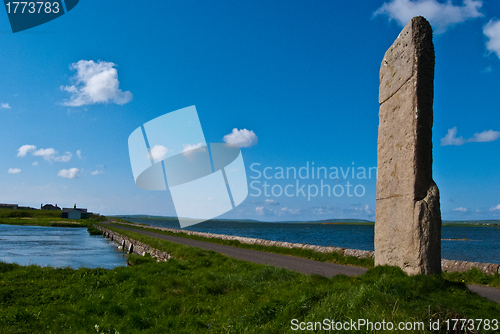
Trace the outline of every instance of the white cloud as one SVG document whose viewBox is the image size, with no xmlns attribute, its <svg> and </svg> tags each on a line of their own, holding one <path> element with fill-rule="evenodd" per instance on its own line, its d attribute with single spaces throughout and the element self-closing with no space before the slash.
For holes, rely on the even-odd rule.
<svg viewBox="0 0 500 334">
<path fill-rule="evenodd" d="M 443 138 L 441 140 L 441 146 L 453 145 L 458 146 L 462 145 L 466 142 L 463 138 L 463 137 L 456 138 L 457 130 L 457 126 L 453 128 L 448 130 L 448 131 L 447 135 Z"/>
<path fill-rule="evenodd" d="M 202 145 L 202 143 L 198 143 L 193 145 L 191 144 L 183 144 L 183 152 L 187 152 L 194 149 L 200 148 Z"/>
<path fill-rule="evenodd" d="M 490 208 L 490 211 L 500 211 L 500 204 L 497 205 L 497 206 Z"/>
<path fill-rule="evenodd" d="M 38 166 L 39 163 L 37 162 L 33 162 L 32 165 L 34 166 Z"/>
<path fill-rule="evenodd" d="M 81 60 L 70 65 L 70 69 L 78 71 L 73 78 L 76 82 L 75 85 L 60 87 L 71 94 L 70 100 L 63 103 L 64 105 L 74 107 L 99 103 L 105 103 L 112 102 L 121 105 L 128 103 L 132 100 L 132 93 L 128 91 L 123 92 L 119 87 L 118 75 L 113 62 L 97 61 L 97 63 L 92 60 Z"/>
<path fill-rule="evenodd" d="M 489 142 L 497 140 L 500 136 L 500 132 L 498 131 L 490 130 L 484 131 L 480 133 L 475 133 L 473 137 L 466 140 L 462 137 L 456 138 L 457 131 L 457 127 L 453 128 L 448 130 L 448 134 L 443 138 L 441 140 L 441 146 L 454 145 L 458 146 L 470 142 Z"/>
<path fill-rule="evenodd" d="M 466 212 L 468 211 L 467 208 L 461 207 L 456 208 L 452 209 L 452 211 L 459 212 Z"/>
<path fill-rule="evenodd" d="M 490 130 L 479 133 L 475 133 L 473 138 L 469 138 L 468 142 L 489 142 L 497 140 L 500 136 L 500 132 L 491 130 Z"/>
<path fill-rule="evenodd" d="M 278 201 L 270 199 L 266 199 L 264 202 L 264 204 L 269 205 L 273 205 L 278 206 L 281 204 Z"/>
<path fill-rule="evenodd" d="M 300 213 L 300 209 L 292 209 L 285 207 L 284 206 L 281 210 L 281 213 L 284 214 L 288 213 L 289 214 L 295 215 Z"/>
<path fill-rule="evenodd" d="M 77 150 L 77 152 L 76 153 L 78 158 L 81 159 L 82 158 L 81 151 L 82 150 Z"/>
<path fill-rule="evenodd" d="M 169 150 L 165 147 L 161 145 L 155 145 L 150 151 L 151 156 L 155 161 L 159 161 L 163 160 L 165 156 Z"/>
<path fill-rule="evenodd" d="M 199 149 L 200 150 L 196 151 L 197 153 L 202 152 L 206 152 L 206 147 L 200 148 L 202 147 L 202 143 L 198 143 L 193 145 L 191 144 L 183 144 L 183 150 L 182 154 L 189 159 L 193 159 L 194 157 L 191 156 L 195 149 Z"/>
<path fill-rule="evenodd" d="M 18 157 L 24 157 L 29 152 L 33 153 L 36 149 L 36 146 L 34 145 L 22 145 L 18 150 L 17 158 Z"/>
<path fill-rule="evenodd" d="M 258 141 L 258 139 L 255 133 L 246 129 L 239 130 L 236 128 L 234 128 L 231 133 L 223 137 L 224 142 L 235 145 L 239 147 L 250 147 L 256 145 Z"/>
<path fill-rule="evenodd" d="M 54 149 L 53 148 L 50 148 L 46 149 L 41 149 L 37 150 L 34 152 L 33 153 L 34 156 L 40 156 L 44 158 L 45 160 L 50 162 L 55 156 L 58 152 Z"/>
<path fill-rule="evenodd" d="M 8 104 L 10 103 L 1 103 L 0 106 L 0 108 L 5 109 L 11 109 L 10 105 Z"/>
<path fill-rule="evenodd" d="M 80 172 L 81 171 L 77 168 L 71 168 L 69 169 L 63 169 L 59 171 L 57 175 L 61 177 L 68 178 L 73 179 L 71 178 L 76 178 L 79 176 Z"/>
<path fill-rule="evenodd" d="M 496 20 L 492 19 L 483 27 L 483 32 L 485 36 L 489 39 L 486 43 L 486 47 L 488 51 L 496 53 L 497 57 L 499 57 L 500 59 L 500 20 Z"/>
<path fill-rule="evenodd" d="M 255 208 L 256 213 L 260 215 L 273 216 L 275 216 L 296 215 L 301 213 L 301 209 L 292 209 L 285 207 L 284 207 L 280 209 L 276 209 L 269 207 L 259 206 Z"/>
<path fill-rule="evenodd" d="M 451 0 L 443 3 L 436 0 L 393 0 L 385 3 L 374 12 L 374 16 L 380 15 L 384 15 L 388 16 L 389 20 L 395 20 L 399 25 L 404 26 L 415 16 L 423 16 L 429 21 L 437 34 L 445 32 L 448 28 L 471 19 L 484 16 L 479 11 L 483 3 L 481 0 L 464 0 L 462 5 L 454 5 Z"/>
<path fill-rule="evenodd" d="M 8 173 L 15 174 L 20 173 L 21 171 L 21 169 L 17 168 L 9 168 Z"/>
<path fill-rule="evenodd" d="M 72 155 L 70 152 L 65 152 L 65 154 L 61 156 L 57 157 L 53 157 L 53 160 L 59 162 L 67 162 L 71 159 Z M 57 152 L 56 153 L 57 155 Z"/>
<path fill-rule="evenodd" d="M 58 152 L 53 148 L 41 149 L 37 150 L 35 145 L 22 145 L 18 150 L 17 157 L 24 157 L 28 154 L 26 153 L 30 153 L 34 156 L 38 156 L 43 157 L 46 161 L 50 162 L 54 161 L 59 162 L 67 162 L 71 160 L 72 154 L 69 152 L 65 152 L 65 154 L 61 156 L 58 156 Z"/>
<path fill-rule="evenodd" d="M 92 172 L 91 171 L 91 175 L 94 175 L 92 176 L 100 174 L 104 174 L 104 172 L 102 171 L 97 170 Z"/>
</svg>

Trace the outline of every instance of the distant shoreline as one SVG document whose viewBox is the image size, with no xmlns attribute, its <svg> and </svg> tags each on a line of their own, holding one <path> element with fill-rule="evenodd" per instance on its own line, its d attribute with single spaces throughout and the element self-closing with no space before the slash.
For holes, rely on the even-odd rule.
<svg viewBox="0 0 500 334">
<path fill-rule="evenodd" d="M 375 224 L 375 222 L 361 219 L 333 219 L 314 221 L 277 221 L 273 222 L 245 219 L 246 220 L 230 219 L 214 219 L 210 222 L 230 223 L 251 223 L 274 224 L 311 224 L 334 225 L 365 225 L 369 226 Z M 474 227 L 500 227 L 500 220 L 443 220 L 442 226 Z M 147 215 L 110 215 L 106 217 L 123 219 L 130 218 L 157 220 L 170 220 L 177 221 L 176 217 L 149 216 Z"/>
</svg>

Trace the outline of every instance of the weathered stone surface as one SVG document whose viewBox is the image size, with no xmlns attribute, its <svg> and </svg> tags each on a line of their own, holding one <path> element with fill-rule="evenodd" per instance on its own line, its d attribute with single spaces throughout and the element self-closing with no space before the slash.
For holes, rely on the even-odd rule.
<svg viewBox="0 0 500 334">
<path fill-rule="evenodd" d="M 375 265 L 389 264 L 401 267 L 407 274 L 431 273 L 441 273 L 441 219 L 438 189 L 432 178 L 432 146 L 434 55 L 431 25 L 422 17 L 414 17 L 404 28 L 393 44 L 387 51 L 381 64 L 379 96 L 380 107 L 379 116 L 377 198 L 375 233 Z"/>
</svg>

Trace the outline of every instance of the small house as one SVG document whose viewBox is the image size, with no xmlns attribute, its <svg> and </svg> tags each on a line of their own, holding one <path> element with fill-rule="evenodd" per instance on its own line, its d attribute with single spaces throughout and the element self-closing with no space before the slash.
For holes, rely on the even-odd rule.
<svg viewBox="0 0 500 334">
<path fill-rule="evenodd" d="M 74 208 L 63 208 L 62 211 L 62 218 L 74 219 L 76 220 L 83 219 L 87 219 L 89 216 L 91 214 L 87 212 L 87 209 L 79 208 L 77 208 L 75 203 Z"/>
<path fill-rule="evenodd" d="M 0 204 L 0 208 L 7 209 L 18 209 L 18 204 Z"/>
<path fill-rule="evenodd" d="M 61 208 L 57 206 L 57 203 L 55 206 L 51 204 L 42 205 L 41 203 L 41 206 L 40 210 L 58 211 L 62 210 L 61 209 Z"/>
</svg>

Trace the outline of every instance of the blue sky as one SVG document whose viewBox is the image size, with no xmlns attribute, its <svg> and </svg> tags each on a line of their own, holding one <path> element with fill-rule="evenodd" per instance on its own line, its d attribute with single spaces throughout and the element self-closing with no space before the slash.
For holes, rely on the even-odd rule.
<svg viewBox="0 0 500 334">
<path fill-rule="evenodd" d="M 169 191 L 146 191 L 135 186 L 130 163 L 127 142 L 129 135 L 139 126 L 168 112 L 195 105 L 207 142 L 235 142 L 241 146 L 249 183 L 255 180 L 244 203 L 221 217 L 266 220 L 310 220 L 334 218 L 358 218 L 375 220 L 375 177 L 368 178 L 368 168 L 376 166 L 377 148 L 379 67 L 384 54 L 411 16 L 424 15 L 433 25 L 436 57 L 433 140 L 434 148 L 434 178 L 440 189 L 442 219 L 500 219 L 500 213 L 500 131 L 498 93 L 500 85 L 500 5 L 495 1 L 414 1 L 406 0 L 378 1 L 255 1 L 247 2 L 157 1 L 145 3 L 82 0 L 71 12 L 41 26 L 13 34 L 5 11 L 0 9 L 0 203 L 16 203 L 38 207 L 42 202 L 66 207 L 78 205 L 103 214 L 127 214 L 176 215 Z M 275 179 L 278 167 L 299 169 L 308 165 L 311 173 L 313 165 L 339 171 L 339 179 Z M 276 190 L 305 185 L 305 196 L 296 192 L 291 196 L 264 196 L 264 181 Z M 307 187 L 320 187 L 322 181 L 343 194 L 307 197 Z M 266 167 L 271 179 L 257 178 Z M 367 178 L 357 177 L 364 167 Z"/>
</svg>

